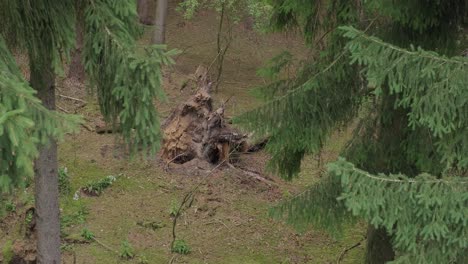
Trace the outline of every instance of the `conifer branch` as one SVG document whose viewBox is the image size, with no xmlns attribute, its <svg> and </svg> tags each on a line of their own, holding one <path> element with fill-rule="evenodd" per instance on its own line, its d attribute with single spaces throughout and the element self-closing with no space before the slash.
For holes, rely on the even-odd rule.
<svg viewBox="0 0 468 264">
<path fill-rule="evenodd" d="M 449 58 L 443 56 L 437 55 L 433 55 L 429 52 L 423 50 L 419 48 L 415 51 L 412 51 L 404 49 L 383 41 L 380 39 L 375 37 L 369 36 L 364 32 L 351 27 L 343 26 L 338 29 L 340 29 L 346 32 L 345 35 L 353 39 L 358 37 L 377 44 L 383 47 L 405 54 L 418 57 L 443 62 L 437 67 L 441 67 L 445 63 L 459 64 L 461 65 L 468 66 L 468 60 L 464 59 L 463 57 L 459 57 Z"/>
<path fill-rule="evenodd" d="M 440 180 L 433 176 L 424 173 L 414 177 L 414 181 L 401 174 L 387 174 L 388 180 L 380 177 L 369 177 L 371 174 L 355 168 L 353 164 L 341 159 L 329 164 L 329 175 L 339 181 L 342 189 L 337 201 L 345 204 L 347 209 L 354 215 L 362 217 L 375 227 L 383 227 L 392 236 L 395 249 L 401 251 L 399 258 L 403 263 L 416 263 L 421 262 L 425 259 L 430 259 L 435 263 L 448 263 L 455 258 L 463 259 L 466 254 L 467 242 L 465 235 L 468 231 L 466 223 L 466 205 L 468 201 L 467 186 L 463 185 L 465 177 L 453 177 Z M 395 182 L 401 183 L 396 186 Z"/>
<path fill-rule="evenodd" d="M 316 82 L 316 78 L 332 69 L 335 64 L 348 52 L 348 48 L 344 47 L 341 52 L 337 55 L 333 61 L 328 64 L 325 68 L 317 73 L 316 73 L 307 81 L 303 84 L 289 91 L 283 95 L 272 100 L 261 106 L 261 108 L 268 108 L 272 105 L 279 101 L 283 100 L 285 98 L 295 94 L 299 92 L 304 91 L 304 88 L 310 86 L 315 80 Z M 375 17 L 364 30 L 363 33 L 364 34 L 371 28 L 374 23 L 379 17 Z M 346 27 L 338 27 L 339 30 Z M 337 28 L 334 29 L 330 31 L 332 31 L 337 29 Z M 258 109 L 254 110 L 252 111 L 257 111 Z"/>
<path fill-rule="evenodd" d="M 376 87 L 374 93 L 380 95 L 384 89 L 396 96 L 395 107 L 405 109 L 408 113 L 408 128 L 414 131 L 424 129 L 429 129 L 429 139 L 435 147 L 435 153 L 440 156 L 439 162 L 444 162 L 447 169 L 456 168 L 460 169 L 468 168 L 468 134 L 465 130 L 468 126 L 468 91 L 465 86 L 468 81 L 468 59 L 456 56 L 451 58 L 432 52 L 426 51 L 420 48 L 408 50 L 389 44 L 375 37 L 368 36 L 362 32 L 351 27 L 340 27 L 345 36 L 351 39 L 347 45 L 353 63 L 364 66 L 364 71 L 370 86 Z"/>
<path fill-rule="evenodd" d="M 344 170 L 345 170 L 350 174 L 354 174 L 358 176 L 363 176 L 375 180 L 383 182 L 396 183 L 424 184 L 435 184 L 439 183 L 448 184 L 467 184 L 468 181 L 463 181 L 461 177 L 456 177 L 451 180 L 447 180 L 447 177 L 443 177 L 437 180 L 434 176 L 429 176 L 434 179 L 428 180 L 420 180 L 420 178 L 426 178 L 430 175 L 424 174 L 416 177 L 418 180 L 414 178 L 410 178 L 402 174 L 393 174 L 386 177 L 373 175 L 363 170 L 356 168 L 350 163 L 346 163 L 344 159 L 342 157 L 336 162 L 329 164 L 329 172 L 338 171 L 336 166 L 340 166 Z"/>
<path fill-rule="evenodd" d="M 140 32 L 140 28 L 137 22 L 134 2 L 125 1 L 97 0 L 91 0 L 91 4 L 85 10 L 85 25 L 86 31 L 83 51 L 86 71 L 91 81 L 92 87 L 96 87 L 100 109 L 107 121 L 120 126 L 123 138 L 128 145 L 131 155 L 142 149 L 144 153 L 155 153 L 159 145 L 160 137 L 159 117 L 154 104 L 154 99 L 165 99 L 164 93 L 161 88 L 162 84 L 161 68 L 174 62 L 171 57 L 177 53 L 173 51 L 166 51 L 165 46 L 155 45 L 148 47 L 145 55 L 140 54 L 136 40 Z"/>
</svg>

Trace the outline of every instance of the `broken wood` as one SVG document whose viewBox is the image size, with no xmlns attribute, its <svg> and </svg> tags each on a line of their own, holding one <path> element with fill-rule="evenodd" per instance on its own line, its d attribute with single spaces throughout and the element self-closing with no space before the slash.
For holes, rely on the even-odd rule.
<svg viewBox="0 0 468 264">
<path fill-rule="evenodd" d="M 347 248 L 343 250 L 338 258 L 336 263 L 338 264 L 342 262 L 341 261 L 345 255 L 347 253 L 351 250 L 355 248 L 360 246 L 364 240 L 365 241 L 367 238 L 367 236 L 364 237 L 359 241 L 355 244 L 350 247 Z"/>
<path fill-rule="evenodd" d="M 87 104 L 87 102 L 81 99 L 68 96 L 59 94 L 59 97 L 66 99 L 75 101 L 80 102 L 84 104 Z"/>
<path fill-rule="evenodd" d="M 86 123 L 82 123 L 81 126 L 85 128 L 87 130 L 91 132 L 94 132 L 94 129 L 87 124 Z"/>
<path fill-rule="evenodd" d="M 180 164 L 196 159 L 207 161 L 212 164 L 217 164 L 226 160 L 230 157 L 229 153 L 233 151 L 243 152 L 247 150 L 247 135 L 236 130 L 227 123 L 224 116 L 225 104 L 216 109 L 213 108 L 213 100 L 211 96 L 211 89 L 212 83 L 209 78 L 207 68 L 203 66 L 199 66 L 194 76 L 198 88 L 197 92 L 186 101 L 173 110 L 166 120 L 162 123 L 163 135 L 162 156 L 164 160 Z"/>
<path fill-rule="evenodd" d="M 269 180 L 261 176 L 261 174 L 257 172 L 249 171 L 249 170 L 236 167 L 233 165 L 229 163 L 228 162 L 228 166 L 233 169 L 237 170 L 241 172 L 245 175 L 251 177 L 256 180 L 264 183 L 268 185 L 269 186 L 278 186 L 278 184 L 271 180 Z"/>
<path fill-rule="evenodd" d="M 203 85 L 209 80 L 209 69 L 202 65 L 199 65 L 196 70 L 194 74 L 192 74 L 185 80 L 181 86 L 180 91 L 184 90 L 186 87 L 190 87 L 190 90 L 194 90 L 198 88 Z"/>
</svg>

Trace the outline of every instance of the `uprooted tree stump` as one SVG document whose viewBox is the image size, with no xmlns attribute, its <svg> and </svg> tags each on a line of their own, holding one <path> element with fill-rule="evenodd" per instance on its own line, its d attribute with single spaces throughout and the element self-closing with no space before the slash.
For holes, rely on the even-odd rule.
<svg viewBox="0 0 468 264">
<path fill-rule="evenodd" d="M 186 101 L 177 107 L 167 118 L 162 125 L 163 135 L 162 158 L 171 163 L 171 162 L 182 164 L 195 159 L 213 164 L 218 164 L 229 159 L 232 153 L 237 152 L 244 152 L 247 148 L 247 135 L 241 133 L 229 125 L 226 121 L 224 115 L 224 103 L 218 109 L 213 109 L 213 100 L 211 96 L 211 88 L 212 84 L 209 79 L 207 67 L 199 66 L 195 75 L 195 79 L 198 88 L 197 92 Z"/>
</svg>

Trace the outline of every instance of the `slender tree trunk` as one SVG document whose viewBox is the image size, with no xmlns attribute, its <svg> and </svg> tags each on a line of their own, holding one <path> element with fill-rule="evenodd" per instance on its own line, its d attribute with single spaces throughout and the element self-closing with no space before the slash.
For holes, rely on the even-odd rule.
<svg viewBox="0 0 468 264">
<path fill-rule="evenodd" d="M 82 62 L 82 53 L 84 34 L 84 1 L 75 1 L 76 15 L 77 13 L 76 20 L 76 46 L 72 53 L 70 66 L 69 67 L 68 77 L 77 79 L 79 82 L 84 81 L 85 75 L 85 71 L 84 66 Z"/>
<path fill-rule="evenodd" d="M 155 0 L 137 0 L 137 10 L 139 17 L 140 24 L 141 23 L 147 25 L 153 25 L 155 22 Z"/>
<path fill-rule="evenodd" d="M 164 44 L 165 42 L 166 23 L 168 8 L 168 0 L 157 0 L 156 17 L 156 21 L 155 25 L 156 25 L 152 42 L 154 44 Z"/>
<path fill-rule="evenodd" d="M 219 55 L 221 52 L 221 38 L 223 26 L 225 10 L 225 2 L 222 3 L 220 18 L 218 27 L 217 38 L 217 54 Z"/>
<path fill-rule="evenodd" d="M 58 186 L 57 161 L 57 145 L 53 140 L 50 144 L 41 147 L 39 155 L 35 163 L 35 197 L 37 240 L 37 263 L 42 264 L 57 264 L 61 262 L 60 241 L 59 197 Z M 37 95 L 42 101 L 45 107 L 55 111 L 55 76 L 52 65 L 52 45 L 44 45 L 45 50 L 41 50 L 41 57 L 30 56 L 30 68 L 31 72 L 30 81 L 32 87 L 38 92 Z"/>
<path fill-rule="evenodd" d="M 395 255 L 390 239 L 390 237 L 384 229 L 376 229 L 369 225 L 367 235 L 367 245 L 366 264 L 383 264 L 394 259 Z"/>
<path fill-rule="evenodd" d="M 221 10 L 220 18 L 218 27 L 217 40 L 217 51 L 218 51 L 216 59 L 217 63 L 217 75 L 215 83 L 216 83 L 214 91 L 217 93 L 219 88 L 221 78 L 223 71 L 223 67 L 225 56 L 231 44 L 232 40 L 232 24 L 230 19 L 228 15 L 226 15 L 227 10 L 224 2 L 223 2 Z M 227 27 L 227 34 L 228 34 L 225 38 L 225 43 L 223 48 L 221 40 L 225 16 L 228 24 Z"/>
<path fill-rule="evenodd" d="M 145 23 L 146 17 L 146 12 L 148 8 L 148 4 L 147 1 L 149 0 L 137 0 L 137 11 L 139 18 L 140 23 L 147 24 Z"/>
</svg>

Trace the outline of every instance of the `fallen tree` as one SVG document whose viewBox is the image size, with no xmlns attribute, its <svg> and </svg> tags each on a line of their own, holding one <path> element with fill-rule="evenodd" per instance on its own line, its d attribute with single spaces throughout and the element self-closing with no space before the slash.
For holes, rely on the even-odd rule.
<svg viewBox="0 0 468 264">
<path fill-rule="evenodd" d="M 163 135 L 162 158 L 166 160 L 170 164 L 172 162 L 182 164 L 195 159 L 208 162 L 212 164 L 217 164 L 231 158 L 231 153 L 244 152 L 248 150 L 247 135 L 240 132 L 235 129 L 226 122 L 224 115 L 226 101 L 217 109 L 213 109 L 213 100 L 211 96 L 212 83 L 209 78 L 207 68 L 203 66 L 199 66 L 195 74 L 194 79 L 198 88 L 195 94 L 175 109 L 171 113 L 162 125 Z"/>
</svg>

